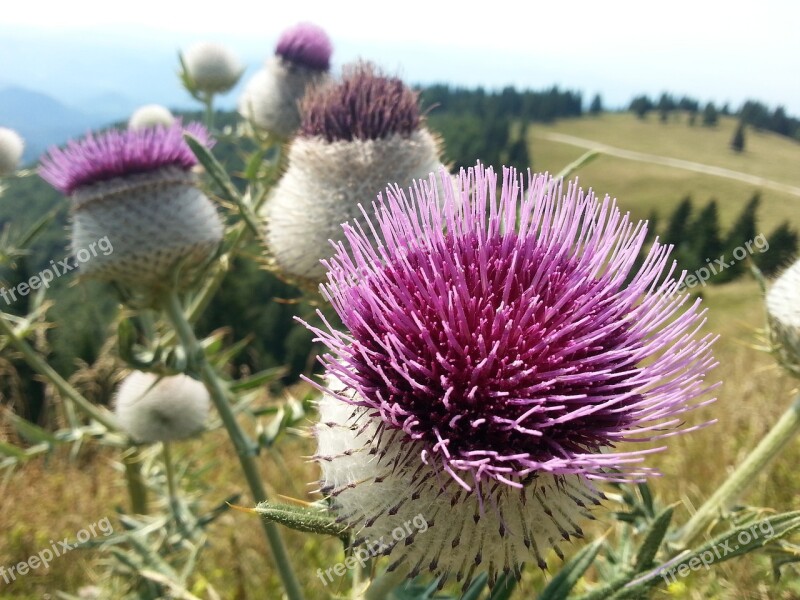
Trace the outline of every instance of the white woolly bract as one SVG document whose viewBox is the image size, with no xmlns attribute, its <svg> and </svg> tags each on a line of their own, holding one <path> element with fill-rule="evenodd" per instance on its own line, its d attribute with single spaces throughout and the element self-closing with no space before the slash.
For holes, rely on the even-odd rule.
<svg viewBox="0 0 800 600">
<path fill-rule="evenodd" d="M 191 46 L 183 55 L 184 64 L 189 75 L 197 89 L 204 92 L 213 93 L 225 92 L 232 88 L 241 76 L 243 69 L 237 57 L 226 47 L 217 43 L 203 42 Z"/>
<path fill-rule="evenodd" d="M 8 175 L 14 172 L 18 168 L 24 149 L 24 142 L 20 135 L 15 131 L 11 129 L 0 127 L 0 176 Z"/>
<path fill-rule="evenodd" d="M 115 413 L 121 427 L 135 440 L 141 442 L 169 441 L 183 439 L 196 434 L 203 429 L 210 410 L 210 400 L 208 392 L 202 383 L 182 374 L 160 378 L 152 373 L 133 371 L 122 383 L 118 389 L 115 401 Z"/>
<path fill-rule="evenodd" d="M 184 274 L 210 258 L 222 239 L 223 225 L 213 204 L 194 184 L 194 176 L 178 168 L 167 167 L 152 172 L 104 181 L 79 188 L 73 195 L 71 243 L 82 273 L 98 279 L 120 283 L 135 288 L 166 287 L 170 285 L 172 272 L 179 266 Z M 114 250 L 104 252 L 94 251 L 83 261 L 79 252 L 96 247 L 103 237 Z"/>
<path fill-rule="evenodd" d="M 587 481 L 576 475 L 559 476 L 539 472 L 521 490 L 495 482 L 481 489 L 465 490 L 446 473 L 427 463 L 421 445 L 403 440 L 403 432 L 381 431 L 381 419 L 367 415 L 367 410 L 326 395 L 319 404 L 320 419 L 316 429 L 318 444 L 316 459 L 322 468 L 321 490 L 331 498 L 333 508 L 339 519 L 353 528 L 354 544 L 373 554 L 384 554 L 390 557 L 390 568 L 400 568 L 412 577 L 423 571 L 468 582 L 476 572 L 487 570 L 492 580 L 500 571 L 515 571 L 529 561 L 547 569 L 546 557 L 551 549 L 563 558 L 558 542 L 583 535 L 578 522 L 591 517 L 586 507 L 598 503 L 597 493 Z"/>
<path fill-rule="evenodd" d="M 327 78 L 327 72 L 315 70 L 292 64 L 278 57 L 272 57 L 263 68 L 256 72 L 246 84 L 238 102 L 238 112 L 257 128 L 265 130 L 283 138 L 291 137 L 300 124 L 300 115 L 298 105 L 309 86 L 319 84 Z"/>
<path fill-rule="evenodd" d="M 318 282 L 325 278 L 326 269 L 319 261 L 333 255 L 334 251 L 330 241 L 339 242 L 345 239 L 341 224 L 362 217 L 360 205 L 369 208 L 378 195 L 390 184 L 396 183 L 402 188 L 410 186 L 413 181 L 426 178 L 441 167 L 437 142 L 426 129 L 420 129 L 407 137 L 397 134 L 384 139 L 327 142 L 320 137 L 294 139 L 289 150 L 289 165 L 266 207 L 267 227 L 266 240 L 268 248 L 280 268 L 290 275 Z"/>
<path fill-rule="evenodd" d="M 772 338 L 779 350 L 779 356 L 787 368 L 800 377 L 800 261 L 797 261 L 784 272 L 771 286 L 766 296 L 766 304 Z"/>
<path fill-rule="evenodd" d="M 175 118 L 171 111 L 165 107 L 157 104 L 148 104 L 140 107 L 133 112 L 128 122 L 128 128 L 134 130 L 142 129 L 159 125 L 168 126 L 174 122 Z"/>
</svg>

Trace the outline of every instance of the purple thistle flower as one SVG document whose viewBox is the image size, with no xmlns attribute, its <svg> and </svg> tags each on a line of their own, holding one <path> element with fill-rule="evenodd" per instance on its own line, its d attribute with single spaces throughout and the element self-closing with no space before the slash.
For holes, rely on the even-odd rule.
<svg viewBox="0 0 800 600">
<path fill-rule="evenodd" d="M 183 125 L 178 120 L 172 124 L 120 131 L 112 130 L 97 134 L 90 133 L 81 141 L 70 141 L 64 149 L 53 148 L 41 159 L 40 176 L 57 189 L 71 198 L 71 245 L 77 257 L 102 241 L 108 251 L 91 253 L 91 260 L 81 260 L 80 269 L 83 275 L 119 284 L 136 293 L 136 302 L 154 303 L 175 284 L 182 288 L 196 278 L 196 269 L 203 266 L 216 250 L 223 236 L 223 225 L 214 205 L 197 186 L 197 174 L 191 171 L 197 160 L 184 140 L 183 133 L 188 132 L 210 148 L 211 141 L 205 128 L 198 124 Z"/>
<path fill-rule="evenodd" d="M 615 449 L 619 443 L 654 440 L 697 427 L 682 427 L 684 413 L 705 403 L 697 398 L 710 389 L 703 376 L 716 365 L 710 351 L 711 336 L 697 337 L 704 311 L 676 291 L 680 281 L 669 258 L 671 247 L 655 242 L 640 267 L 635 262 L 645 240 L 646 224 L 631 222 L 608 197 L 601 201 L 571 183 L 566 187 L 545 175 L 529 176 L 527 189 L 513 171 L 505 171 L 498 199 L 496 174 L 479 166 L 462 173 L 455 192 L 442 171 L 441 199 L 434 179 L 416 184 L 408 198 L 397 185 L 378 201 L 366 226 L 345 224 L 346 243 L 338 243 L 322 290 L 349 331 L 309 327 L 331 352 L 321 357 L 329 379 L 320 409 L 318 460 L 322 468 L 322 490 L 332 498 L 341 519 L 359 530 L 363 540 L 389 535 L 412 516 L 422 513 L 431 527 L 422 543 L 395 543 L 385 552 L 416 574 L 423 569 L 468 580 L 481 562 L 492 572 L 515 569 L 530 559 L 545 569 L 545 554 L 559 539 L 582 535 L 578 522 L 600 495 L 591 481 L 640 481 L 653 470 L 638 465 L 651 450 Z"/>
<path fill-rule="evenodd" d="M 165 167 L 172 166 L 187 171 L 197 164 L 197 160 L 183 139 L 183 132 L 189 132 L 209 148 L 213 143 L 206 129 L 200 123 L 191 123 L 185 126 L 178 121 L 169 126 L 159 126 L 135 130 L 109 130 L 99 134 L 90 133 L 80 141 L 70 140 L 64 149 L 52 147 L 41 161 L 40 176 L 58 190 L 67 195 L 83 186 L 120 177 L 149 172 Z"/>
<path fill-rule="evenodd" d="M 323 29 L 311 23 L 300 23 L 282 32 L 275 50 L 275 54 L 292 63 L 311 69 L 322 71 L 327 71 L 330 66 L 330 60 L 333 50 L 331 40 Z"/>
<path fill-rule="evenodd" d="M 383 139 L 395 133 L 408 136 L 419 128 L 421 119 L 417 92 L 412 91 L 400 78 L 383 75 L 374 65 L 367 63 L 357 63 L 344 68 L 342 80 L 333 85 L 319 87 L 309 91 L 301 103 L 301 122 L 299 135 L 306 137 L 322 136 L 328 142 L 358 139 Z"/>
</svg>

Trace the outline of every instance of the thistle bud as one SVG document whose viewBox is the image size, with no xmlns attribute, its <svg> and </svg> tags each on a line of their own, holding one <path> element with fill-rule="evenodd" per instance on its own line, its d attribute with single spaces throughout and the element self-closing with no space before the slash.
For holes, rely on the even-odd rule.
<svg viewBox="0 0 800 600">
<path fill-rule="evenodd" d="M 289 138 L 300 124 L 298 105 L 309 87 L 324 81 L 330 66 L 332 47 L 330 40 L 324 30 L 310 23 L 302 23 L 285 31 L 281 36 L 276 47 L 275 56 L 249 80 L 239 101 L 239 113 L 256 127 L 270 132 L 280 137 Z"/>
<path fill-rule="evenodd" d="M 186 375 L 169 376 L 161 378 L 151 373 L 133 371 L 120 385 L 115 400 L 114 409 L 121 428 L 138 442 L 151 442 L 180 440 L 197 434 L 203 429 L 210 410 L 210 397 L 204 385 Z"/>
<path fill-rule="evenodd" d="M 791 266 L 776 280 L 767 293 L 766 300 L 768 319 L 771 338 L 777 351 L 780 362 L 795 376 L 800 377 L 800 260 Z"/>
<path fill-rule="evenodd" d="M 288 167 L 266 208 L 267 226 L 266 240 L 268 249 L 280 269 L 290 276 L 312 282 L 321 282 L 327 270 L 319 261 L 334 254 L 331 244 L 344 239 L 341 224 L 361 216 L 359 205 L 368 207 L 389 182 L 395 182 L 403 188 L 420 178 L 424 179 L 441 166 L 438 142 L 424 125 L 419 109 L 418 96 L 399 79 L 382 75 L 370 64 L 358 64 L 345 69 L 341 82 L 314 89 L 308 94 L 302 104 L 303 118 L 298 135 L 289 148 Z"/>
<path fill-rule="evenodd" d="M 0 127 L 0 176 L 10 175 L 16 171 L 20 163 L 24 148 L 24 142 L 17 132 L 11 129 Z"/>
<path fill-rule="evenodd" d="M 80 269 L 84 275 L 140 290 L 157 291 L 171 288 L 173 281 L 181 285 L 188 280 L 194 269 L 211 257 L 222 239 L 223 227 L 214 205 L 197 186 L 197 177 L 191 170 L 197 161 L 183 139 L 184 126 L 177 122 L 169 127 L 159 126 L 137 130 L 118 131 L 112 130 L 68 143 L 65 149 L 53 149 L 42 159 L 41 176 L 58 190 L 71 197 L 71 244 L 74 252 L 96 248 L 101 239 L 114 251 L 90 253 L 92 258 L 81 262 Z M 200 125 L 193 124 L 184 129 L 209 144 L 208 133 Z M 183 277 L 176 280 L 173 276 L 179 268 Z"/>
<path fill-rule="evenodd" d="M 189 87 L 197 91 L 211 94 L 227 92 L 237 83 L 244 70 L 238 59 L 227 47 L 214 43 L 205 42 L 193 45 L 183 54 L 183 62 L 186 69 L 185 75 L 188 79 Z"/>
<path fill-rule="evenodd" d="M 134 130 L 157 126 L 157 125 L 166 126 L 170 126 L 175 122 L 175 118 L 169 109 L 163 106 L 156 104 L 150 104 L 142 106 L 133 112 L 128 122 L 128 128 Z"/>
</svg>

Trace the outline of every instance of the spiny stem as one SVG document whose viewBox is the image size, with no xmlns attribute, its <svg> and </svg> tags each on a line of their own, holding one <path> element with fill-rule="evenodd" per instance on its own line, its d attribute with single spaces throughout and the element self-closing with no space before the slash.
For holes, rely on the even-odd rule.
<svg viewBox="0 0 800 600">
<path fill-rule="evenodd" d="M 141 473 L 142 455 L 139 449 L 135 446 L 131 446 L 123 451 L 121 458 L 125 469 L 126 481 L 131 502 L 131 509 L 134 514 L 139 514 L 144 515 L 148 513 L 147 502 L 147 488 Z"/>
<path fill-rule="evenodd" d="M 703 505 L 697 511 L 688 522 L 677 534 L 677 548 L 687 548 L 713 518 L 717 517 L 723 509 L 739 497 L 764 469 L 768 464 L 800 430 L 800 394 L 789 408 L 757 446 Z"/>
<path fill-rule="evenodd" d="M 246 478 L 255 503 L 267 501 L 267 493 L 254 458 L 256 447 L 239 424 L 232 409 L 222 382 L 207 359 L 185 315 L 176 293 L 172 292 L 169 296 L 166 308 L 168 315 L 187 354 L 196 366 L 236 450 L 239 461 Z M 289 600 L 303 600 L 303 595 L 290 561 L 279 530 L 275 524 L 260 519 Z"/>
</svg>

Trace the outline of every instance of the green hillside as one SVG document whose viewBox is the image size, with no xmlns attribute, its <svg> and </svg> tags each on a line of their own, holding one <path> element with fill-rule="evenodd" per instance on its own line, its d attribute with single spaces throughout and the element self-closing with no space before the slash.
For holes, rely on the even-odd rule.
<svg viewBox="0 0 800 600">
<path fill-rule="evenodd" d="M 716 127 L 689 126 L 684 115 L 675 116 L 666 123 L 661 123 L 655 114 L 640 120 L 630 113 L 606 113 L 598 116 L 561 120 L 551 124 L 533 123 L 528 129 L 530 149 L 536 171 L 557 171 L 584 153 L 586 148 L 552 139 L 554 134 L 572 136 L 620 149 L 697 163 L 766 179 L 783 186 L 797 188 L 794 193 L 725 177 L 608 155 L 603 155 L 579 172 L 581 183 L 601 193 L 616 197 L 622 206 L 638 218 L 646 218 L 652 210 L 661 216 L 667 216 L 682 198 L 689 194 L 700 203 L 715 197 L 719 202 L 722 227 L 729 226 L 756 190 L 762 192 L 762 203 L 759 213 L 759 230 L 769 231 L 786 219 L 796 223 L 800 214 L 800 143 L 779 135 L 747 128 L 745 152 L 737 155 L 729 146 L 738 120 L 723 116 Z"/>
</svg>

